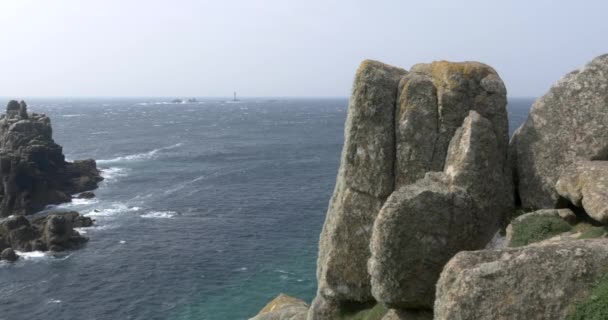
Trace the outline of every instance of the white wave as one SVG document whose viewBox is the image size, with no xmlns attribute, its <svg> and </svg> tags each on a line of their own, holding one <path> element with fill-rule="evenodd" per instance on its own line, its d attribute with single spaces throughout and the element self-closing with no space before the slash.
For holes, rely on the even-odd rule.
<svg viewBox="0 0 608 320">
<path fill-rule="evenodd" d="M 96 203 L 100 201 L 96 198 L 88 199 L 73 198 L 71 202 L 71 203 L 66 204 L 69 206 L 80 206 L 91 205 Z"/>
<path fill-rule="evenodd" d="M 127 242 L 124 240 L 120 240 L 119 242 L 120 244 L 124 244 Z"/>
<path fill-rule="evenodd" d="M 62 115 L 62 117 L 79 117 L 84 115 L 81 114 L 65 114 L 67 115 Z"/>
<path fill-rule="evenodd" d="M 101 169 L 101 176 L 106 180 L 112 181 L 120 177 L 126 176 L 127 174 L 127 169 L 118 167 L 108 167 L 110 168 Z"/>
<path fill-rule="evenodd" d="M 74 230 L 80 233 L 81 234 L 86 234 L 90 231 L 94 231 L 103 230 L 114 228 L 114 226 L 112 225 L 105 224 L 103 225 L 97 225 L 89 227 L 74 228 Z"/>
<path fill-rule="evenodd" d="M 112 159 L 105 159 L 97 160 L 96 162 L 101 164 L 106 163 L 114 163 L 119 162 L 132 161 L 152 159 L 156 157 L 159 152 L 174 149 L 179 147 L 183 145 L 183 143 L 178 143 L 173 145 L 165 147 L 154 149 L 148 152 L 140 153 L 124 156 L 117 157 Z"/>
<path fill-rule="evenodd" d="M 33 251 L 29 252 L 15 251 L 17 255 L 21 257 L 25 260 L 38 260 L 51 257 L 51 256 L 42 251 Z"/>
<path fill-rule="evenodd" d="M 110 208 L 100 209 L 96 209 L 88 212 L 84 214 L 85 216 L 96 217 L 102 217 L 113 216 L 117 214 L 123 213 L 136 212 L 141 210 L 141 208 L 135 206 L 131 207 L 121 203 L 114 203 Z"/>
<path fill-rule="evenodd" d="M 142 218 L 172 218 L 179 214 L 178 213 L 173 211 L 152 211 L 145 214 L 141 215 Z"/>
<path fill-rule="evenodd" d="M 61 300 L 57 299 L 48 299 L 47 302 L 47 304 L 58 304 L 62 302 Z"/>
</svg>

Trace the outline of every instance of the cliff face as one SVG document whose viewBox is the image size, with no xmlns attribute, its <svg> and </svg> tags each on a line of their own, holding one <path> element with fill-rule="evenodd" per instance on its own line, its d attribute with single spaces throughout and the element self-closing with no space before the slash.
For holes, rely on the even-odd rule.
<svg viewBox="0 0 608 320">
<path fill-rule="evenodd" d="M 61 147 L 52 140 L 52 130 L 49 118 L 42 114 L 28 113 L 25 102 L 12 101 L 8 104 L 6 114 L 0 116 L 0 178 L 2 182 L 0 186 L 0 216 L 19 215 L 31 214 L 42 209 L 49 204 L 56 204 L 70 201 L 73 194 L 96 188 L 98 182 L 102 180 L 94 160 L 76 161 L 72 163 L 66 162 Z"/>
</svg>

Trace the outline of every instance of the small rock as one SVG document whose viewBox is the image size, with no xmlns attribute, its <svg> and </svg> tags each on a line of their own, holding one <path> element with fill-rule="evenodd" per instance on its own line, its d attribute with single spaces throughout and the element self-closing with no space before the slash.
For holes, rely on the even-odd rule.
<svg viewBox="0 0 608 320">
<path fill-rule="evenodd" d="M 11 248 L 7 248 L 3 250 L 0 255 L 0 259 L 12 262 L 18 260 L 18 257 L 14 250 Z"/>
<path fill-rule="evenodd" d="M 96 194 L 90 191 L 86 191 L 81 193 L 76 196 L 77 199 L 90 199 L 95 198 Z"/>
</svg>

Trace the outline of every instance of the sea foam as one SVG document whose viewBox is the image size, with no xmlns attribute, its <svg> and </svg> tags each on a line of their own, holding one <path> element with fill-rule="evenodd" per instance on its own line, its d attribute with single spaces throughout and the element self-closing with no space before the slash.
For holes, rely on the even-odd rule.
<svg viewBox="0 0 608 320">
<path fill-rule="evenodd" d="M 111 159 L 103 159 L 95 161 L 100 164 L 114 163 L 121 162 L 135 161 L 144 160 L 155 159 L 159 152 L 160 152 L 177 148 L 182 146 L 184 143 L 178 143 L 173 145 L 159 148 L 146 152 L 129 155 L 116 157 Z"/>
</svg>

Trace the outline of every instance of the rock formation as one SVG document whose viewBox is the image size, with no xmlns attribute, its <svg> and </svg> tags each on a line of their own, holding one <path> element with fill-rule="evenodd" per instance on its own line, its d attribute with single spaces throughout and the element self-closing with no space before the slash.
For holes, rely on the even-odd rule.
<svg viewBox="0 0 608 320">
<path fill-rule="evenodd" d="M 26 252 L 35 250 L 40 251 L 52 251 L 57 252 L 77 248 L 88 240 L 81 236 L 74 228 L 91 226 L 93 222 L 90 218 L 79 215 L 78 212 L 54 212 L 43 216 L 39 216 L 29 219 L 23 216 L 17 216 L 6 219 L 0 223 L 0 251 L 10 248 L 14 250 L 22 251 Z"/>
<path fill-rule="evenodd" d="M 567 199 L 576 206 L 584 208 L 585 212 L 596 221 L 604 224 L 608 223 L 608 161 L 582 161 L 575 163 L 564 170 L 557 181 L 556 188 L 558 194 Z"/>
<path fill-rule="evenodd" d="M 506 108 L 506 89 L 493 68 L 476 62 L 452 63 L 445 61 L 415 65 L 410 72 L 373 61 L 364 61 L 355 76 L 345 129 L 345 143 L 336 184 L 320 239 L 317 275 L 318 293 L 310 308 L 309 319 L 331 319 L 342 305 L 356 303 L 364 304 L 377 301 L 399 308 L 431 308 L 434 284 L 444 263 L 459 250 L 482 248 L 496 231 L 502 218 L 512 208 L 512 194 L 507 163 L 508 130 Z M 426 260 L 426 265 L 424 275 L 416 274 L 417 264 Z M 430 235 L 421 242 L 404 240 L 416 238 L 415 233 Z M 432 210 L 425 207 L 430 200 L 443 203 Z M 376 238 L 370 246 L 373 225 Z M 369 269 L 365 264 L 374 252 Z M 400 295 L 409 290 L 410 297 Z M 430 252 L 439 254 L 430 258 Z"/>
<path fill-rule="evenodd" d="M 566 167 L 580 160 L 608 160 L 608 131 L 606 127 L 608 120 L 608 54 L 595 59 L 579 70 L 571 72 L 554 84 L 550 91 L 534 103 L 527 120 L 515 133 L 511 141 L 510 153 L 513 164 L 518 192 L 523 207 L 532 209 L 555 208 L 558 204 L 558 195 L 555 189 L 555 185 L 560 175 Z"/>
<path fill-rule="evenodd" d="M 444 264 L 459 251 L 484 248 L 498 228 L 503 214 L 511 209 L 507 178 L 503 171 L 505 163 L 506 149 L 501 154 L 493 128 L 492 123 L 473 110 L 455 133 L 447 153 L 444 172 L 433 172 L 412 184 L 403 186 L 392 194 L 381 209 L 374 225 L 371 242 L 371 258 L 369 264 L 369 271 L 372 281 L 372 291 L 375 298 L 393 308 L 410 309 L 432 308 L 435 292 L 435 285 Z"/>
<path fill-rule="evenodd" d="M 605 273 L 608 260 L 608 248 L 606 240 L 580 240 L 578 241 L 542 244 L 513 249 L 507 249 L 498 251 L 486 250 L 471 252 L 460 252 L 446 266 L 437 285 L 437 294 L 435 304 L 435 320 L 456 320 L 473 319 L 481 320 L 508 319 L 523 319 L 528 320 L 539 319 L 565 319 L 573 310 L 577 302 L 586 298 L 594 283 Z"/>
<path fill-rule="evenodd" d="M 72 194 L 96 188 L 98 182 L 102 180 L 94 160 L 86 160 L 70 162 L 66 162 L 61 147 L 53 141 L 50 119 L 44 115 L 33 113 L 28 114 L 25 102 L 9 101 L 5 115 L 0 116 L 0 194 L 0 216 L 31 214 L 40 210 L 49 204 L 56 204 L 70 201 Z"/>
<path fill-rule="evenodd" d="M 333 196 L 330 203 L 320 240 L 317 274 L 319 295 L 330 300 L 341 301 L 358 301 L 365 302 L 373 299 L 366 264 L 369 254 L 369 238 L 374 220 L 383 202 L 393 190 L 394 182 L 394 164 L 395 152 L 394 115 L 398 84 L 401 77 L 406 74 L 404 70 L 373 61 L 364 61 L 357 71 L 349 104 L 345 133 L 345 140 L 340 167 Z"/>
</svg>

